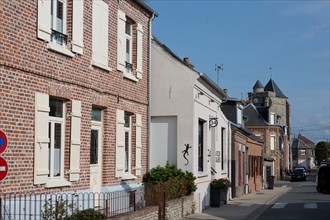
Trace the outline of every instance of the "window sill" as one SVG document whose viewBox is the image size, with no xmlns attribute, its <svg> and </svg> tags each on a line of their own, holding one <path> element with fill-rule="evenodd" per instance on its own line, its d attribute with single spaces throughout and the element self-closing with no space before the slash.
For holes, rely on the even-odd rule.
<svg viewBox="0 0 330 220">
<path fill-rule="evenodd" d="M 137 177 L 129 173 L 125 174 L 122 174 L 124 175 L 120 178 L 123 180 L 133 180 L 137 178 Z"/>
<path fill-rule="evenodd" d="M 204 172 L 199 172 L 198 174 L 198 178 L 203 178 L 208 176 L 208 174 Z"/>
<path fill-rule="evenodd" d="M 129 79 L 133 81 L 138 82 L 139 80 L 131 73 L 124 72 L 123 74 L 125 78 Z"/>
<path fill-rule="evenodd" d="M 46 183 L 45 188 L 51 188 L 60 187 L 71 186 L 71 183 L 64 179 L 51 179 Z"/>
<path fill-rule="evenodd" d="M 54 43 L 51 43 L 51 42 L 47 44 L 47 49 L 67 56 L 74 58 L 72 57 L 76 57 L 75 56 L 71 51 L 64 47 L 60 45 L 58 45 Z"/>
<path fill-rule="evenodd" d="M 92 60 L 92 66 L 105 70 L 109 72 L 113 70 L 109 67 L 96 61 Z"/>
</svg>

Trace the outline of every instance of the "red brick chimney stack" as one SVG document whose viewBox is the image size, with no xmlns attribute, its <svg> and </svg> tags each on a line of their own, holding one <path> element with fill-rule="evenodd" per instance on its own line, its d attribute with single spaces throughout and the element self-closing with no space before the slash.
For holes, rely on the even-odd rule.
<svg viewBox="0 0 330 220">
<path fill-rule="evenodd" d="M 186 56 L 183 60 L 183 61 L 189 68 L 194 69 L 194 65 L 190 63 L 188 56 L 187 58 Z"/>
</svg>

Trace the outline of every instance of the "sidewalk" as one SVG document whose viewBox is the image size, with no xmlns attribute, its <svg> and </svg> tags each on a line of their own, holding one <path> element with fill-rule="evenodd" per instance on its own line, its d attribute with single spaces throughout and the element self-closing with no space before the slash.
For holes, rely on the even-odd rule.
<svg viewBox="0 0 330 220">
<path fill-rule="evenodd" d="M 291 189 L 291 188 L 287 186 L 289 182 L 287 181 L 277 181 L 275 184 L 274 189 L 265 189 L 259 192 L 256 192 L 241 196 L 241 197 L 234 198 L 226 204 L 222 203 L 220 207 L 218 208 L 211 207 L 203 211 L 203 213 L 198 213 L 190 215 L 183 219 L 190 219 L 219 220 L 251 220 L 255 219 L 265 211 L 269 207 L 274 203 L 277 198 Z"/>
</svg>

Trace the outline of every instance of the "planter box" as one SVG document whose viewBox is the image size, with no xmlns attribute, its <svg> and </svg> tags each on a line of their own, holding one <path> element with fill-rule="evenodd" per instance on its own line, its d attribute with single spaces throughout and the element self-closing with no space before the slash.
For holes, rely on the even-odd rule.
<svg viewBox="0 0 330 220">
<path fill-rule="evenodd" d="M 227 204 L 227 195 L 228 189 L 212 189 L 211 187 L 210 194 L 210 206 L 213 207 L 220 207 L 222 201 L 225 203 L 223 204 Z"/>
</svg>

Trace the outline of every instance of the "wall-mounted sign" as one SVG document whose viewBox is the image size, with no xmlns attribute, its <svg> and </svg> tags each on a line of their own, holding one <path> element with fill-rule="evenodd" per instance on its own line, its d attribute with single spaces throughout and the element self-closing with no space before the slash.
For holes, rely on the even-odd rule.
<svg viewBox="0 0 330 220">
<path fill-rule="evenodd" d="M 1 157 L 0 158 L 0 181 L 4 180 L 6 177 L 8 173 L 8 165 L 5 159 Z"/>
<path fill-rule="evenodd" d="M 216 118 L 210 118 L 209 123 L 210 127 L 216 127 L 218 124 L 218 119 Z"/>
<path fill-rule="evenodd" d="M 6 133 L 1 130 L 0 131 L 0 154 L 1 154 L 6 150 L 8 142 L 8 139 Z"/>
</svg>

